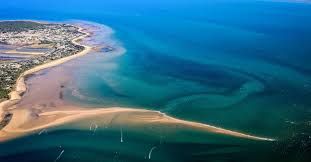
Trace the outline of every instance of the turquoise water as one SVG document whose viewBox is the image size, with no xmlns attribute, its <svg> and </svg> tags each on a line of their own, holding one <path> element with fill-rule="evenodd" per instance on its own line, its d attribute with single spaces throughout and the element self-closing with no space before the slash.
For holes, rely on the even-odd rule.
<svg viewBox="0 0 311 162">
<path fill-rule="evenodd" d="M 176 2 L 170 1 L 148 2 L 134 1 L 130 3 L 118 0 L 113 2 L 66 2 L 69 7 L 57 6 L 58 1 L 29 3 L 24 2 L 14 3 L 8 2 L 7 7 L 0 8 L 0 19 L 39 19 L 60 21 L 74 19 L 90 21 L 110 26 L 115 32 L 113 36 L 127 50 L 123 55 L 107 59 L 104 53 L 95 53 L 85 58 L 82 68 L 78 68 L 73 72 L 75 89 L 80 95 L 72 95 L 72 89 L 68 89 L 65 96 L 66 100 L 90 107 L 100 107 L 123 106 L 157 110 L 182 119 L 200 122 L 257 135 L 276 138 L 277 142 L 267 143 L 247 141 L 202 135 L 187 131 L 176 134 L 176 138 L 188 137 L 186 141 L 172 140 L 174 136 L 162 143 L 158 136 L 148 136 L 147 134 L 128 131 L 126 143 L 119 143 L 119 129 L 101 130 L 94 135 L 88 131 L 65 130 L 55 130 L 43 136 L 33 135 L 5 143 L 0 145 L 0 150 L 7 150 L 0 153 L 0 159 L 7 161 L 54 161 L 62 150 L 66 150 L 58 161 L 217 161 L 310 161 L 311 131 L 311 113 L 310 109 L 311 103 L 311 54 L 311 5 L 306 3 L 267 2 L 253 1 L 210 1 Z M 152 158 L 148 159 L 148 152 L 155 147 Z M 76 8 L 86 7 L 83 11 Z M 22 143 L 25 147 L 18 148 Z M 52 6 L 46 10 L 46 5 Z"/>
</svg>

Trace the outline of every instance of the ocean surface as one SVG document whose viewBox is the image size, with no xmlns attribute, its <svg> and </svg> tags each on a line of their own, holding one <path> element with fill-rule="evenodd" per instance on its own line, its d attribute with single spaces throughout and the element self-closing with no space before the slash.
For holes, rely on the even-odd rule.
<svg viewBox="0 0 311 162">
<path fill-rule="evenodd" d="M 90 0 L 86 2 L 69 0 L 65 2 L 58 0 L 49 2 L 35 1 L 16 1 L 1 2 L 0 19 L 29 19 L 55 21 L 65 21 L 80 20 L 109 26 L 114 32 L 109 39 L 101 37 L 97 34 L 93 42 L 110 44 L 114 46 L 121 46 L 127 51 L 122 54 L 112 57 L 102 50 L 76 60 L 82 64 L 75 64 L 72 73 L 73 86 L 66 87 L 64 98 L 68 102 L 89 107 L 108 107 L 117 106 L 156 110 L 177 118 L 204 123 L 250 134 L 278 139 L 274 142 L 267 142 L 235 139 L 213 135 L 205 136 L 196 132 L 176 132 L 176 136 L 168 138 L 154 135 L 150 132 L 139 133 L 125 129 L 121 130 L 125 142 L 120 142 L 120 128 L 99 129 L 96 133 L 92 131 L 72 130 L 67 127 L 40 135 L 36 134 L 0 144 L 0 161 L 101 161 L 125 161 L 190 162 L 195 161 L 228 162 L 242 161 L 275 162 L 306 162 L 311 160 L 311 4 L 306 3 L 245 0 L 225 1 L 204 0 L 184 1 L 166 1 L 148 2 L 136 0 L 130 2 L 118 0 L 112 2 L 108 1 Z"/>
</svg>

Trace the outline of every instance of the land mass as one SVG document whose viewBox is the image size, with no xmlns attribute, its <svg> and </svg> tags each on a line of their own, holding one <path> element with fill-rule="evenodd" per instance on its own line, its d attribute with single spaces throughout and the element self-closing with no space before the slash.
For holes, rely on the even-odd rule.
<svg viewBox="0 0 311 162">
<path fill-rule="evenodd" d="M 32 56 L 22 60 L 0 61 L 0 101 L 9 98 L 9 94 L 14 88 L 14 86 L 19 76 L 24 72 L 36 66 L 76 54 L 84 50 L 83 46 L 73 43 L 72 40 L 86 34 L 79 31 L 79 28 L 75 26 L 66 24 L 48 24 L 36 22 L 28 21 L 2 21 L 0 24 L 0 43 L 4 46 L 10 46 L 10 50 L 2 53 L 8 54 L 13 53 L 17 55 L 20 54 L 33 54 Z M 40 49 L 44 47 L 44 48 L 48 47 L 48 51 L 44 53 L 35 52 L 30 50 Z M 17 51 L 13 48 L 19 48 L 21 47 L 31 49 L 26 52 L 21 51 Z"/>
</svg>

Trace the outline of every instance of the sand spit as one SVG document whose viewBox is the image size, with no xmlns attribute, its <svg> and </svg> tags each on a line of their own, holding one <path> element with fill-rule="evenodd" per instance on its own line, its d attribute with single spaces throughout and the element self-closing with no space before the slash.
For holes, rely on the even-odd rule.
<svg viewBox="0 0 311 162">
<path fill-rule="evenodd" d="M 120 125 L 128 127 L 137 128 L 149 127 L 153 126 L 179 128 L 198 131 L 204 133 L 211 133 L 224 135 L 253 140 L 274 141 L 274 139 L 255 136 L 246 134 L 217 127 L 205 124 L 177 119 L 157 111 L 155 111 L 129 108 L 114 107 L 110 108 L 99 108 L 93 109 L 71 108 L 74 110 L 65 110 L 36 113 L 28 109 L 19 109 L 13 110 L 13 116 L 10 123 L 0 131 L 0 141 L 4 141 L 16 138 L 25 135 L 41 131 L 45 129 L 60 126 L 66 124 L 72 124 L 71 127 L 77 127 L 74 123 L 80 123 L 78 127 L 80 129 L 89 130 L 89 124 L 83 122 L 83 120 L 94 121 L 99 125 Z"/>
</svg>

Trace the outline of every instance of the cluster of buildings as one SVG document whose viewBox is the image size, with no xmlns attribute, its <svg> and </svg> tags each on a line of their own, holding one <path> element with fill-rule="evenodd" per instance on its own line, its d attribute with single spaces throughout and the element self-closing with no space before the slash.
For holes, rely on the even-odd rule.
<svg viewBox="0 0 311 162">
<path fill-rule="evenodd" d="M 80 32 L 79 33 L 78 28 L 70 25 L 62 24 L 44 24 L 44 26 L 37 29 L 33 29 L 22 31 L 16 30 L 18 31 L 4 32 L 0 31 L 0 43 L 9 45 L 13 45 L 18 47 L 48 45 L 52 48 L 48 51 L 45 54 L 31 57 L 26 59 L 13 61 L 0 61 L 0 98 L 6 98 L 8 94 L 14 86 L 19 75 L 23 72 L 33 67 L 50 61 L 59 59 L 68 56 L 73 55 L 83 50 L 84 47 L 72 43 L 72 40 L 84 34 Z"/>
</svg>

